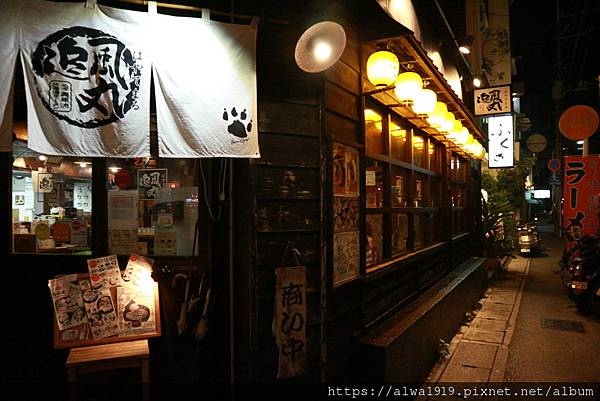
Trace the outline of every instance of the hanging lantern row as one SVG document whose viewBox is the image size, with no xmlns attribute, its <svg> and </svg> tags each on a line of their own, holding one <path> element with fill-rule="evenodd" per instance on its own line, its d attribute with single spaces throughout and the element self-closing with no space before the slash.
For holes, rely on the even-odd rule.
<svg viewBox="0 0 600 401">
<path fill-rule="evenodd" d="M 368 80 L 375 86 L 380 89 L 386 88 L 393 89 L 396 96 L 401 104 L 412 109 L 414 113 L 425 120 L 431 128 L 435 129 L 448 140 L 472 157 L 482 160 L 486 153 L 485 149 L 448 109 L 446 104 L 437 100 L 437 96 L 434 90 L 423 88 L 423 80 L 418 73 L 410 71 L 400 73 L 400 65 L 397 55 L 385 49 L 374 53 L 368 58 L 366 67 Z"/>
</svg>

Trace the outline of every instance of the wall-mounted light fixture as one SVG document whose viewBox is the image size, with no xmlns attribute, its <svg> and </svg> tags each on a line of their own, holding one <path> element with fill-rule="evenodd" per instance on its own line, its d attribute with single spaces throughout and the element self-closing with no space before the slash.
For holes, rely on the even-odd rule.
<svg viewBox="0 0 600 401">
<path fill-rule="evenodd" d="M 417 94 L 412 105 L 412 109 L 415 114 L 422 116 L 427 116 L 431 114 L 435 109 L 436 104 L 437 100 L 437 96 L 435 92 L 429 89 L 423 89 L 417 93 Z"/>
<path fill-rule="evenodd" d="M 295 59 L 297 64 L 304 72 L 315 73 L 323 71 L 332 66 L 341 56 L 345 48 L 346 42 L 346 35 L 342 26 L 332 21 L 324 21 L 313 25 L 304 32 L 297 42 L 295 50 Z"/>
<path fill-rule="evenodd" d="M 467 35 L 457 39 L 457 44 L 460 52 L 464 54 L 470 54 L 474 39 L 472 35 Z"/>
<path fill-rule="evenodd" d="M 475 76 L 474 78 L 473 76 L 473 86 L 477 88 L 481 87 L 481 79 L 479 77 Z"/>
</svg>

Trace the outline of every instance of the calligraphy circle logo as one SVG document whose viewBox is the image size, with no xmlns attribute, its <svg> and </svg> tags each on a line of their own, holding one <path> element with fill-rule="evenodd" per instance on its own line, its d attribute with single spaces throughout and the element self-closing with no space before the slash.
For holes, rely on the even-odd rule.
<svg viewBox="0 0 600 401">
<path fill-rule="evenodd" d="M 141 77 L 140 53 L 136 54 L 114 36 L 96 29 L 78 26 L 60 30 L 50 35 L 39 43 L 32 56 L 33 69 L 36 75 L 36 83 L 38 94 L 44 105 L 53 115 L 73 125 L 84 128 L 94 128 L 108 124 L 123 118 L 129 110 L 138 108 L 137 101 Z"/>
</svg>

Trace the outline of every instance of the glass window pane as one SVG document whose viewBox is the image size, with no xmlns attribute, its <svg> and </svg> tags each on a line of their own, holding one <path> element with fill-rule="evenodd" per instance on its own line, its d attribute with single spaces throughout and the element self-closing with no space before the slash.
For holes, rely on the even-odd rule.
<svg viewBox="0 0 600 401">
<path fill-rule="evenodd" d="M 439 168 L 437 160 L 438 160 L 438 150 L 436 145 L 430 140 L 428 144 L 429 167 L 430 170 L 437 172 L 439 172 Z"/>
<path fill-rule="evenodd" d="M 394 213 L 396 214 L 392 214 L 392 256 L 396 257 L 407 252 L 408 230 L 408 216 L 405 214 Z"/>
<path fill-rule="evenodd" d="M 390 136 L 391 156 L 399 160 L 406 161 L 406 148 L 407 134 L 407 130 L 403 128 L 396 124 L 392 121 L 390 124 Z"/>
<path fill-rule="evenodd" d="M 383 163 L 372 159 L 366 159 L 366 169 L 365 173 L 366 177 L 366 208 L 376 208 L 383 207 L 383 198 L 384 200 L 383 191 L 384 187 L 383 170 Z"/>
<path fill-rule="evenodd" d="M 371 214 L 366 216 L 366 262 L 367 266 L 376 265 L 382 261 L 383 253 L 383 216 L 380 214 Z"/>
<path fill-rule="evenodd" d="M 190 159 L 136 159 L 108 159 L 109 202 L 108 220 L 109 226 L 109 252 L 119 254 L 137 253 L 147 255 L 168 255 L 191 256 L 198 209 L 198 187 L 194 173 L 196 160 Z"/>
<path fill-rule="evenodd" d="M 417 135 L 413 135 L 413 143 L 412 141 L 413 149 L 413 162 L 415 166 L 424 167 L 424 160 L 425 160 L 423 156 L 424 152 L 424 141 L 423 137 Z"/>
<path fill-rule="evenodd" d="M 441 241 L 441 221 L 439 218 L 439 214 L 435 212 L 431 212 L 428 217 L 429 221 L 429 231 L 428 238 L 429 238 L 427 242 L 430 244 L 434 244 Z"/>
<path fill-rule="evenodd" d="M 427 228 L 428 220 L 427 214 L 424 213 L 414 214 L 414 232 L 415 236 L 414 243 L 414 250 L 424 247 L 426 244 L 426 232 Z"/>
<path fill-rule="evenodd" d="M 365 131 L 366 139 L 365 137 L 366 149 L 367 152 L 376 153 L 382 154 L 384 149 L 383 146 L 382 123 L 382 115 L 374 110 L 372 109 L 365 109 Z"/>
<path fill-rule="evenodd" d="M 441 207 L 441 180 L 436 177 L 429 177 L 429 187 L 430 191 L 429 202 L 429 207 Z"/>
<path fill-rule="evenodd" d="M 392 207 L 407 207 L 407 193 L 408 179 L 409 175 L 407 170 L 399 167 L 394 166 L 393 169 L 392 194 Z"/>
<path fill-rule="evenodd" d="M 28 149 L 23 142 L 15 141 L 13 149 L 12 196 L 13 247 L 14 253 L 47 253 L 90 254 L 90 230 L 92 207 L 92 167 L 89 159 L 40 155 Z"/>
</svg>

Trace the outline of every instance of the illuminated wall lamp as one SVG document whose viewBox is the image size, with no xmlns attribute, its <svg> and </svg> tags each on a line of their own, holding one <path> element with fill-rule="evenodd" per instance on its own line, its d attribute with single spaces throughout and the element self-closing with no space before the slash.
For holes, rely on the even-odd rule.
<svg viewBox="0 0 600 401">
<path fill-rule="evenodd" d="M 366 67 L 368 80 L 376 87 L 386 87 L 394 84 L 398 76 L 399 70 L 399 61 L 396 55 L 389 51 L 382 50 L 374 53 L 369 56 Z"/>
<path fill-rule="evenodd" d="M 458 139 L 460 136 L 461 131 L 463 127 L 461 122 L 459 120 L 455 120 L 454 125 L 452 129 L 448 134 L 448 138 L 449 138 L 451 142 L 458 146 Z"/>
<path fill-rule="evenodd" d="M 418 94 L 423 88 L 423 82 L 419 74 L 410 71 L 399 74 L 395 82 L 395 93 L 399 101 L 407 105 L 413 103 Z"/>
<path fill-rule="evenodd" d="M 414 113 L 420 116 L 426 116 L 434 112 L 436 105 L 437 100 L 437 96 L 435 92 L 429 89 L 422 89 L 417 95 L 414 100 L 412 107 Z"/>
</svg>

